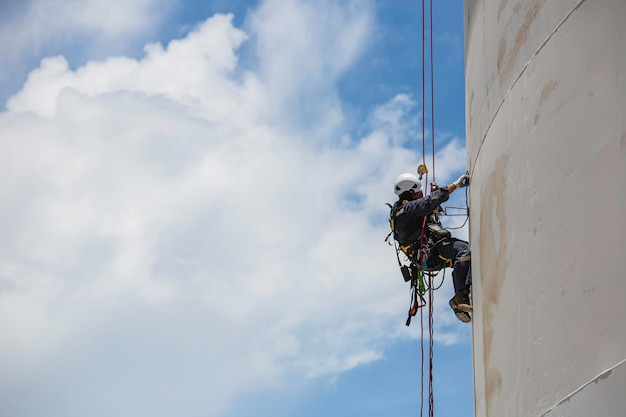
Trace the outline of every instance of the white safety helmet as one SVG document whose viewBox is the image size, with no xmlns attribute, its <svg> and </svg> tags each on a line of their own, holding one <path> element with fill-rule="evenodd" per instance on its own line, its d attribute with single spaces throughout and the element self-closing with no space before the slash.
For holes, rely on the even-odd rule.
<svg viewBox="0 0 626 417">
<path fill-rule="evenodd" d="M 395 184 L 394 191 L 396 195 L 400 195 L 408 191 L 413 191 L 413 193 L 417 193 L 422 191 L 422 185 L 416 175 L 409 173 L 403 173 L 396 179 Z"/>
</svg>

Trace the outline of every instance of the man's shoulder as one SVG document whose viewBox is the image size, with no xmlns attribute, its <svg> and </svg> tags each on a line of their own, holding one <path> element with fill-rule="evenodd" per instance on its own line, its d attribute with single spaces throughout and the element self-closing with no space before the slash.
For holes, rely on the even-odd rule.
<svg viewBox="0 0 626 417">
<path fill-rule="evenodd" d="M 393 215 L 397 215 L 397 212 L 402 208 L 404 204 L 403 204 L 404 202 L 400 200 L 398 200 L 392 205 L 390 210 L 392 214 Z"/>
<path fill-rule="evenodd" d="M 392 215 L 397 216 L 407 213 L 413 214 L 417 211 L 421 211 L 422 199 L 415 200 L 400 200 L 396 202 L 393 206 L 391 210 Z"/>
</svg>

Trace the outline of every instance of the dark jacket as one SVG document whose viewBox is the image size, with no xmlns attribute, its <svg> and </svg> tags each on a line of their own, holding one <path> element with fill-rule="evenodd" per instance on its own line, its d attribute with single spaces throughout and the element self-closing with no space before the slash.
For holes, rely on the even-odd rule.
<svg viewBox="0 0 626 417">
<path fill-rule="evenodd" d="M 393 206 L 391 210 L 391 216 L 394 220 L 396 233 L 395 239 L 402 245 L 406 245 L 415 242 L 420 238 L 424 217 L 430 214 L 442 203 L 449 199 L 449 193 L 447 188 L 439 188 L 431 192 L 431 195 L 415 200 L 398 200 Z"/>
</svg>

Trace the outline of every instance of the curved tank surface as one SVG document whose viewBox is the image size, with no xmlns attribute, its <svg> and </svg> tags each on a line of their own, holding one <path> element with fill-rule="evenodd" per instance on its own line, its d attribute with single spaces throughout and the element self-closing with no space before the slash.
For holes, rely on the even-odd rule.
<svg viewBox="0 0 626 417">
<path fill-rule="evenodd" d="M 626 0 L 465 0 L 466 118 L 468 162 L 472 176 L 470 234 L 473 255 L 474 299 L 473 349 L 476 417 L 536 416 L 601 417 L 626 416 L 626 156 Z"/>
</svg>

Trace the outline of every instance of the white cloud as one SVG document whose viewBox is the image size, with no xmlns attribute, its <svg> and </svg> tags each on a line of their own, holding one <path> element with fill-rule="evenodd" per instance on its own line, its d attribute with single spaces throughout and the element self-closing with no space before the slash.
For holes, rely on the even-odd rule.
<svg viewBox="0 0 626 417">
<path fill-rule="evenodd" d="M 411 337 L 403 324 L 409 296 L 396 267 L 393 251 L 382 242 L 387 232 L 385 201 L 393 199 L 390 186 L 398 172 L 416 167 L 419 155 L 401 146 L 418 125 L 410 116 L 413 104 L 407 96 L 397 96 L 372 113 L 370 134 L 354 141 L 343 141 L 341 106 L 334 85 L 349 70 L 368 41 L 372 10 L 327 2 L 322 10 L 308 3 L 268 1 L 250 20 L 259 44 L 259 71 L 240 67 L 236 53 L 249 36 L 233 26 L 231 15 L 213 16 L 186 37 L 163 46 L 147 45 L 143 59 L 113 57 L 71 70 L 62 56 L 45 59 L 0 117 L 0 195 L 4 196 L 0 212 L 0 382 L 9 387 L 0 398 L 0 410 L 13 415 L 83 415 L 96 409 L 104 415 L 219 415 L 238 392 L 300 378 L 338 373 L 382 357 L 384 347 L 399 337 Z M 462 148 L 454 141 L 443 149 L 438 169 L 445 178 L 463 165 Z M 441 313 L 443 339 L 454 317 L 447 311 Z M 447 301 L 439 297 L 437 308 L 443 310 Z"/>
<path fill-rule="evenodd" d="M 71 31 L 75 31 L 80 34 L 95 35 L 103 38 L 116 39 L 149 29 L 160 20 L 163 12 L 168 10 L 167 4 L 159 0 L 27 0 L 11 10 L 10 20 L 3 22 L 1 32 L 4 40 L 8 39 L 12 42 L 3 42 L 3 49 L 16 52 L 22 49 L 31 48 L 39 49 L 50 42 L 72 36 Z"/>
<path fill-rule="evenodd" d="M 126 91 L 152 95 L 162 95 L 203 113 L 204 117 L 212 120 L 230 118 L 241 110 L 240 105 L 249 102 L 242 95 L 255 93 L 253 85 L 248 91 L 246 84 L 238 88 L 230 77 L 237 63 L 235 50 L 246 38 L 245 34 L 231 26 L 232 16 L 219 15 L 211 19 L 210 24 L 202 25 L 183 40 L 173 40 L 165 50 L 160 44 L 148 44 L 145 49 L 145 57 L 140 61 L 128 58 L 114 57 L 102 62 L 90 62 L 75 71 L 70 71 L 66 60 L 61 56 L 44 59 L 40 67 L 31 73 L 26 84 L 20 93 L 9 99 L 7 107 L 13 111 L 31 111 L 43 116 L 51 117 L 56 108 L 56 103 L 63 89 L 71 88 L 88 95 Z"/>
<path fill-rule="evenodd" d="M 341 110 L 334 84 L 356 60 L 370 41 L 374 27 L 372 1 L 351 1 L 340 4 L 331 0 L 315 1 L 289 0 L 285 1 L 267 0 L 249 19 L 249 25 L 258 42 L 257 48 L 260 61 L 259 75 L 267 86 L 268 102 L 275 114 L 281 115 L 287 112 L 291 114 L 288 126 L 296 122 L 300 127 L 304 124 L 321 139 L 341 120 Z M 314 123 L 307 123 L 312 114 L 317 116 Z M 281 123 L 287 122 L 281 117 Z"/>
<path fill-rule="evenodd" d="M 178 1 L 148 0 L 22 0 L 0 6 L 0 38 L 4 40 L 0 45 L 0 54 L 3 60 L 3 70 L 0 74 L 0 96 L 4 101 L 8 91 L 17 91 L 19 84 L 23 81 L 22 74 L 34 64 L 33 60 L 52 51 L 73 48 L 73 60 L 80 62 L 86 56 L 102 56 L 107 52 L 114 51 L 118 53 L 132 51 L 138 41 L 153 33 L 169 12 L 177 5 Z"/>
</svg>

